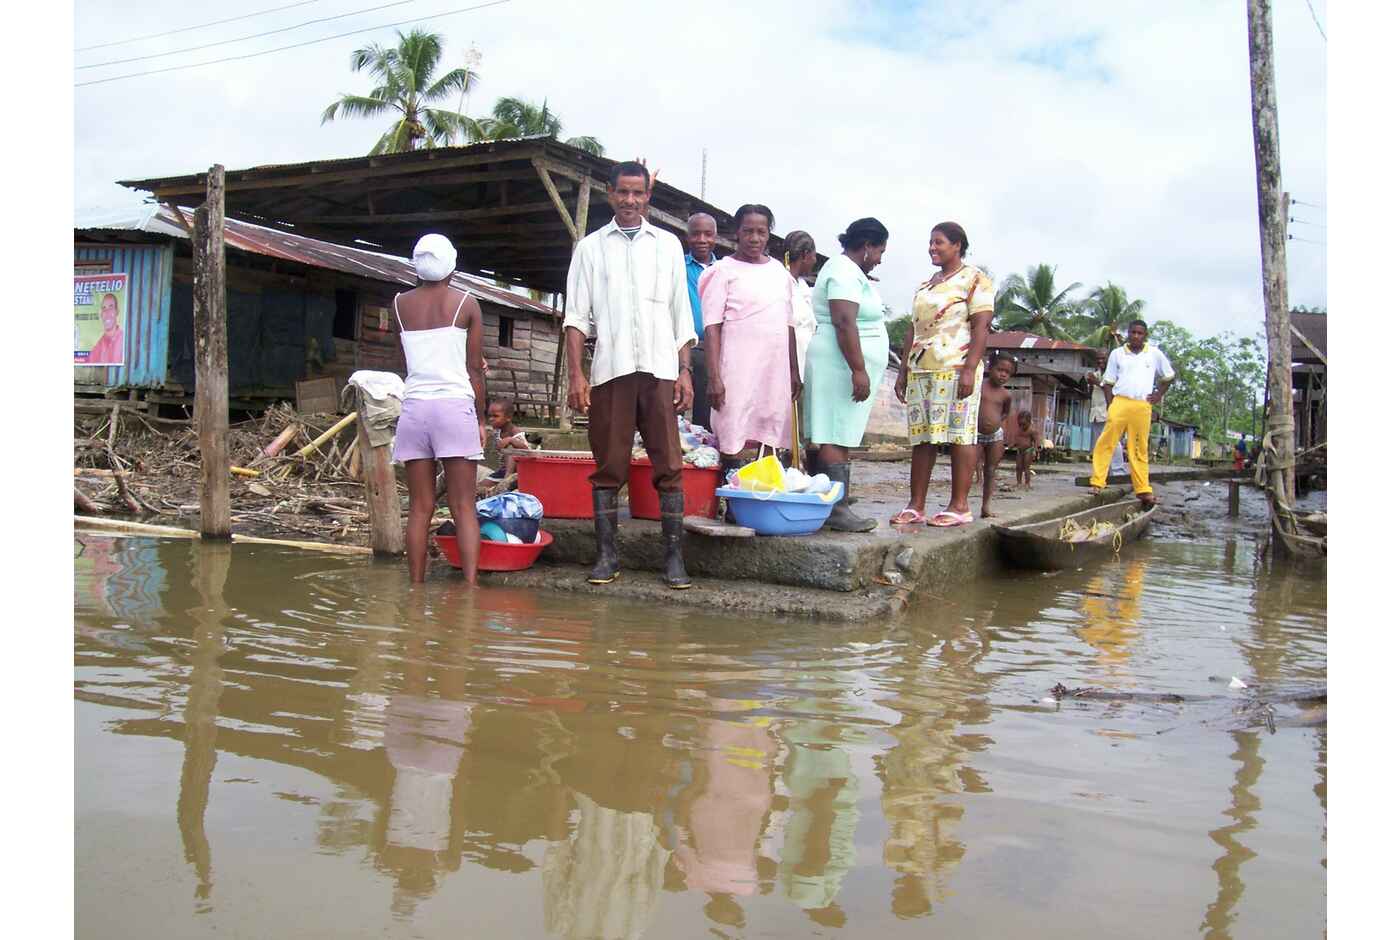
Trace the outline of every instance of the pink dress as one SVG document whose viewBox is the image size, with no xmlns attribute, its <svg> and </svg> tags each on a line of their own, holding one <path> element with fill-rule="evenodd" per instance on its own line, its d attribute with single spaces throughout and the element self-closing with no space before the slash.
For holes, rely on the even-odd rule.
<svg viewBox="0 0 1400 940">
<path fill-rule="evenodd" d="M 794 324 L 793 279 L 780 261 L 770 258 L 759 264 L 740 261 L 731 256 L 720 260 L 702 274 L 698 283 L 704 326 L 722 325 L 721 361 L 708 367 L 717 369 L 726 390 L 725 407 L 712 411 L 712 424 L 722 454 L 737 454 L 751 441 L 779 448 L 791 445 L 793 408 L 789 352 L 789 330 Z"/>
</svg>

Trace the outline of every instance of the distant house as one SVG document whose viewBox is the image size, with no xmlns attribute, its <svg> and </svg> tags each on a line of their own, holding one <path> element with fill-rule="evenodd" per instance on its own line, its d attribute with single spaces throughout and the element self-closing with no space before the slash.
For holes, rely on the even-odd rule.
<svg viewBox="0 0 1400 940">
<path fill-rule="evenodd" d="M 1326 313 L 1291 312 L 1293 404 L 1296 447 L 1301 450 L 1325 442 L 1327 437 L 1326 378 L 1327 331 Z"/>
<path fill-rule="evenodd" d="M 1149 442 L 1150 449 L 1155 455 L 1160 444 L 1165 446 L 1165 456 L 1171 459 L 1193 459 L 1200 456 L 1200 442 L 1197 438 L 1199 426 L 1160 418 L 1153 426 Z"/>
<path fill-rule="evenodd" d="M 393 295 L 417 284 L 410 259 L 315 240 L 284 228 L 269 228 L 230 218 L 225 223 L 230 403 L 236 408 L 257 409 L 274 400 L 293 398 L 298 380 L 331 376 L 340 383 L 357 368 L 406 373 L 392 302 Z M 191 250 L 185 225 L 174 209 L 153 205 L 116 215 L 81 219 L 74 225 L 74 275 L 126 274 L 127 278 L 122 366 L 74 366 L 75 396 L 109 396 L 116 391 L 152 410 L 189 404 L 194 387 L 194 342 Z M 483 348 L 490 392 L 511 395 L 540 414 L 549 411 L 555 389 L 559 315 L 550 307 L 483 278 L 459 273 L 452 284 L 478 299 L 483 312 Z"/>
</svg>

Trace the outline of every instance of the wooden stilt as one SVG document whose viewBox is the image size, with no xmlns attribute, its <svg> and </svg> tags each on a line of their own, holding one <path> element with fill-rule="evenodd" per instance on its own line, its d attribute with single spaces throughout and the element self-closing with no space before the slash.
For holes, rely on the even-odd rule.
<svg viewBox="0 0 1400 940">
<path fill-rule="evenodd" d="M 1237 518 L 1239 514 L 1240 493 L 1241 483 L 1235 480 L 1231 480 L 1228 484 L 1228 502 L 1227 515 L 1231 518 Z"/>
<path fill-rule="evenodd" d="M 195 234 L 192 241 L 194 261 L 193 286 L 195 348 L 195 416 L 201 460 L 200 531 L 207 538 L 228 538 L 231 534 L 228 440 L 228 371 L 224 239 L 224 168 L 220 164 L 210 168 L 207 178 L 207 201 L 195 212 Z"/>
<path fill-rule="evenodd" d="M 406 551 L 401 507 L 389 445 L 375 447 L 371 445 L 364 419 L 359 416 L 356 420 L 357 434 L 357 452 L 362 468 L 370 526 L 371 547 L 376 555 L 393 556 L 401 555 Z M 356 415 L 364 415 L 364 402 L 358 399 Z M 357 399 L 363 397 L 363 392 L 357 392 Z"/>
</svg>

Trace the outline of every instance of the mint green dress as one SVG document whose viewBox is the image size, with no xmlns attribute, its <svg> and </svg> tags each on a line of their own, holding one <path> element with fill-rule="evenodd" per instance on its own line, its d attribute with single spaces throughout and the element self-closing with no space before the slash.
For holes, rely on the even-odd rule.
<svg viewBox="0 0 1400 940">
<path fill-rule="evenodd" d="M 818 274 L 812 294 L 813 310 L 817 326 L 808 348 L 803 396 L 802 423 L 805 440 L 813 445 L 830 444 L 846 447 L 860 446 L 876 396 L 888 364 L 889 343 L 884 321 L 883 304 L 874 286 L 857 265 L 842 253 L 829 259 Z M 856 324 L 867 373 L 871 383 L 871 394 L 862 402 L 852 401 L 851 371 L 838 345 L 829 305 L 831 300 L 851 301 L 859 305 Z"/>
</svg>

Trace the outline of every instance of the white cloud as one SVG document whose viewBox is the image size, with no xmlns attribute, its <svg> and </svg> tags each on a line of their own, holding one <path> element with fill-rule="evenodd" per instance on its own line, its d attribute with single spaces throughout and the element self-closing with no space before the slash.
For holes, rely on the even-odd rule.
<svg viewBox="0 0 1400 940">
<path fill-rule="evenodd" d="M 1245 19 L 1243 5 L 1212 2 L 1067 4 L 1039 0 L 981 3 L 710 2 L 692 5 L 516 0 L 500 7 L 429 22 L 458 54 L 473 41 L 484 54 L 482 83 L 467 110 L 480 113 L 499 95 L 547 96 L 571 132 L 597 135 L 615 157 L 645 154 L 668 182 L 698 193 L 701 147 L 709 149 L 709 199 L 723 206 L 758 200 L 773 206 L 780 230 L 807 228 L 825 251 L 835 251 L 834 236 L 854 217 L 875 214 L 893 231 L 886 263 L 877 271 L 886 300 L 899 310 L 928 270 L 925 242 L 930 225 L 951 217 L 968 227 L 975 261 L 1003 276 L 1040 261 L 1056 264 L 1063 282 L 1113 280 L 1147 301 L 1151 317 L 1167 317 L 1200 332 L 1257 330 L 1261 309 Z M 392 42 L 390 30 L 244 61 L 75 90 L 75 202 L 80 206 L 134 200 L 112 180 L 198 171 L 216 161 L 232 168 L 352 155 L 367 151 L 382 128 L 359 120 L 319 126 L 319 112 L 336 94 L 368 84 L 348 71 L 349 51 L 367 41 Z M 1325 205 L 1325 47 L 1303 3 L 1274 5 L 1284 183 L 1300 200 Z M 111 5 L 79 0 L 78 45 L 200 21 L 200 8 L 162 0 Z M 78 74 L 87 77 L 236 53 L 452 7 L 424 2 L 256 42 Z M 79 63 L 259 31 L 359 6 L 342 0 L 147 44 L 78 55 Z M 1290 242 L 1291 297 L 1296 303 L 1325 304 L 1321 246 Z M 1298 226 L 1297 237 L 1323 241 L 1326 228 Z M 1325 212 L 1300 208 L 1297 216 L 1325 223 Z"/>
</svg>

